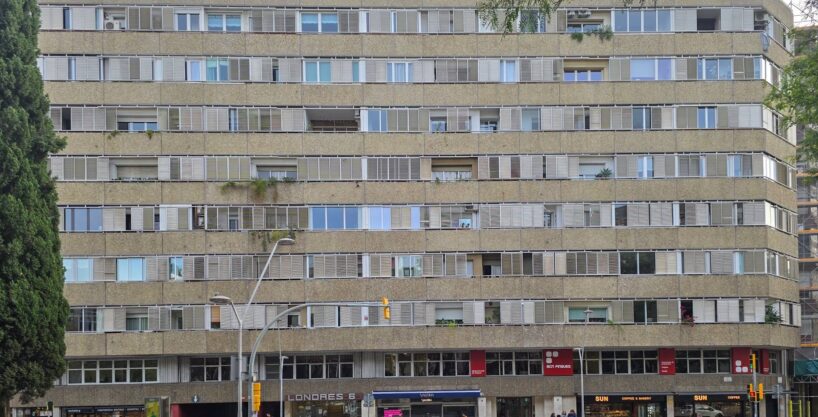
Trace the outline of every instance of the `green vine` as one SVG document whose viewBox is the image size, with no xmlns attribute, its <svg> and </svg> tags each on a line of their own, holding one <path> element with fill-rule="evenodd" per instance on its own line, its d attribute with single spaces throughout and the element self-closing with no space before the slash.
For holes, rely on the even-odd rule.
<svg viewBox="0 0 818 417">
<path fill-rule="evenodd" d="M 151 129 L 147 129 L 145 132 L 145 134 L 148 139 L 148 140 L 152 140 L 153 137 L 156 132 L 155 131 Z"/>
<path fill-rule="evenodd" d="M 295 238 L 295 232 L 292 228 L 287 231 L 280 230 L 270 231 L 251 231 L 250 234 L 253 239 L 260 243 L 264 252 L 268 251 L 271 244 L 273 244 L 279 240 L 286 237 Z"/>
<path fill-rule="evenodd" d="M 593 36 L 597 36 L 601 41 L 607 41 L 613 39 L 613 32 L 610 26 L 604 25 L 590 31 L 582 32 L 574 32 L 570 34 L 571 39 L 579 43 L 581 43 L 584 39 L 585 35 Z"/>
<path fill-rule="evenodd" d="M 122 132 L 118 130 L 113 130 L 115 131 L 112 131 L 106 135 L 106 139 L 110 140 L 115 138 Z"/>
<path fill-rule="evenodd" d="M 600 172 L 595 175 L 596 178 L 601 179 L 607 179 L 611 177 L 613 173 L 612 172 L 609 168 L 603 168 Z"/>
<path fill-rule="evenodd" d="M 234 190 L 244 188 L 249 188 L 252 192 L 253 197 L 257 199 L 265 198 L 269 189 L 271 192 L 271 197 L 272 201 L 277 201 L 278 193 L 277 186 L 279 181 L 275 178 L 271 178 L 269 179 L 256 179 L 246 182 L 239 183 L 234 181 L 225 182 L 221 187 L 221 191 L 224 193 Z M 284 182 L 290 183 L 295 181 L 293 179 L 285 179 Z"/>
</svg>

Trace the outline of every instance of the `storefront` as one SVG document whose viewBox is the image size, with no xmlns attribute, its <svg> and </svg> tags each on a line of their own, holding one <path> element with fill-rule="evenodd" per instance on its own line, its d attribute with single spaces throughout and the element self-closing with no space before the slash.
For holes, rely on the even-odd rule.
<svg viewBox="0 0 818 417">
<path fill-rule="evenodd" d="M 144 417 L 145 413 L 143 405 L 134 405 L 132 406 L 109 406 L 87 407 L 66 407 L 62 408 L 62 417 Z"/>
<path fill-rule="evenodd" d="M 376 401 L 377 411 L 377 417 L 477 417 L 477 401 L 481 394 L 479 390 L 445 390 L 441 391 L 376 391 L 372 393 Z"/>
<path fill-rule="evenodd" d="M 533 397 L 496 397 L 496 417 L 530 417 L 535 415 Z"/>
<path fill-rule="evenodd" d="M 585 396 L 585 417 L 663 417 L 667 415 L 666 410 L 667 396 L 663 394 L 631 395 L 610 395 L 601 394 L 599 395 Z"/>
<path fill-rule="evenodd" d="M 752 416 L 751 404 L 746 399 L 745 395 L 735 393 L 733 394 L 698 394 L 676 395 L 674 399 L 674 409 L 676 417 L 748 417 Z"/>
<path fill-rule="evenodd" d="M 309 393 L 307 394 L 293 394 L 287 396 L 288 405 L 291 411 L 291 417 L 361 417 L 361 404 L 360 400 L 364 397 L 361 393 Z"/>
</svg>

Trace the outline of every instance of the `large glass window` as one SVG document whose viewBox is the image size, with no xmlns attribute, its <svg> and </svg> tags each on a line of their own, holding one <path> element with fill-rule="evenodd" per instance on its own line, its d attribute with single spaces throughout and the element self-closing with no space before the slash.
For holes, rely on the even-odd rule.
<svg viewBox="0 0 818 417">
<path fill-rule="evenodd" d="M 68 362 L 68 384 L 88 384 L 129 383 L 145 383 L 158 382 L 158 360 L 154 359 L 134 360 L 120 359 L 118 360 L 73 360 Z"/>
<path fill-rule="evenodd" d="M 697 62 L 697 78 L 700 80 L 730 80 L 733 78 L 732 63 L 732 58 L 700 58 Z"/>
<path fill-rule="evenodd" d="M 144 258 L 119 258 L 117 261 L 117 281 L 144 281 Z"/>
<path fill-rule="evenodd" d="M 327 83 L 331 82 L 331 63 L 328 61 L 305 61 L 305 82 L 310 83 Z"/>
<path fill-rule="evenodd" d="M 716 125 L 716 107 L 699 107 L 697 110 L 697 127 L 700 129 L 715 129 Z"/>
<path fill-rule="evenodd" d="M 681 374 L 688 373 L 730 373 L 730 350 L 676 350 L 676 372 Z"/>
<path fill-rule="evenodd" d="M 367 125 L 367 130 L 370 132 L 383 132 L 388 131 L 387 116 L 387 110 L 367 110 L 367 117 L 368 118 Z"/>
<path fill-rule="evenodd" d="M 169 276 L 169 280 L 174 281 L 179 281 L 183 280 L 183 267 L 184 263 L 182 257 L 170 257 L 168 263 Z"/>
<path fill-rule="evenodd" d="M 102 208 L 66 208 L 63 220 L 63 228 L 65 231 L 78 232 L 93 232 L 102 231 Z"/>
<path fill-rule="evenodd" d="M 334 33 L 338 32 L 338 17 L 337 13 L 301 13 L 301 32 L 321 32 Z"/>
<path fill-rule="evenodd" d="M 314 207 L 310 209 L 310 218 L 312 230 L 332 230 L 355 229 L 360 228 L 361 209 L 356 207 Z"/>
<path fill-rule="evenodd" d="M 231 379 L 231 357 L 210 357 L 208 358 L 190 358 L 190 382 L 211 381 L 227 381 Z"/>
<path fill-rule="evenodd" d="M 620 273 L 624 275 L 627 274 L 655 274 L 655 253 L 651 252 L 619 252 L 620 266 Z"/>
<path fill-rule="evenodd" d="M 342 354 L 338 355 L 300 355 L 284 358 L 282 379 L 324 379 L 353 378 L 354 360 L 353 355 L 349 354 Z M 266 379 L 278 379 L 282 370 L 280 367 L 280 360 L 278 356 L 267 356 L 265 359 L 265 373 Z"/>
<path fill-rule="evenodd" d="M 387 81 L 394 83 L 411 83 L 413 80 L 413 63 L 403 62 L 387 62 Z"/>
<path fill-rule="evenodd" d="M 207 19 L 208 31 L 235 32 L 241 32 L 241 16 L 237 14 L 224 14 L 218 13 L 216 14 L 208 14 Z"/>
<path fill-rule="evenodd" d="M 486 371 L 487 375 L 542 375 L 543 370 L 542 351 L 534 351 L 530 352 L 486 352 Z"/>
<path fill-rule="evenodd" d="M 590 313 L 587 317 L 588 322 L 593 323 L 603 323 L 607 322 L 608 316 L 608 307 L 589 307 L 568 307 L 568 321 L 571 323 L 582 323 L 586 322 L 586 311 L 590 309 Z"/>
<path fill-rule="evenodd" d="M 65 282 L 87 282 L 93 280 L 93 260 L 90 258 L 73 258 L 71 259 L 63 259 L 63 266 L 65 269 Z"/>
<path fill-rule="evenodd" d="M 404 256 L 396 256 L 396 272 L 398 277 L 417 277 L 422 276 L 422 256 L 418 255 L 408 255 Z"/>
<path fill-rule="evenodd" d="M 448 352 L 446 353 L 388 353 L 384 354 L 384 376 L 388 377 L 425 376 L 470 376 L 469 356 L 469 352 Z"/>
<path fill-rule="evenodd" d="M 71 332 L 95 332 L 97 329 L 97 308 L 71 308 L 66 331 Z"/>
<path fill-rule="evenodd" d="M 229 78 L 229 62 L 227 58 L 208 58 L 206 62 L 206 77 L 207 81 L 227 81 Z"/>
<path fill-rule="evenodd" d="M 199 23 L 200 15 L 197 13 L 176 13 L 176 31 L 200 31 Z"/>
<path fill-rule="evenodd" d="M 671 29 L 671 11 L 659 9 L 627 10 L 620 9 L 614 11 L 613 16 L 614 21 L 613 30 L 616 32 L 669 32 Z"/>
<path fill-rule="evenodd" d="M 644 156 L 640 157 L 637 157 L 637 178 L 653 178 L 654 175 L 653 158 L 652 156 Z"/>
<path fill-rule="evenodd" d="M 521 130 L 526 131 L 540 131 L 540 109 L 523 109 L 521 113 L 522 115 L 522 123 Z"/>
<path fill-rule="evenodd" d="M 630 71 L 631 75 L 631 80 L 653 80 L 657 79 L 656 74 L 656 59 L 631 59 L 631 67 Z"/>
<path fill-rule="evenodd" d="M 500 78 L 501 82 L 516 82 L 517 80 L 516 61 L 512 60 L 500 60 L 500 72 L 501 70 Z"/>
</svg>

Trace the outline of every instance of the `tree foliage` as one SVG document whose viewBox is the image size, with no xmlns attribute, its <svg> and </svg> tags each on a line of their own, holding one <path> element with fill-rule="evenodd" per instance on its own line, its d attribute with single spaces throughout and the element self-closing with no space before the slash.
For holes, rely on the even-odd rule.
<svg viewBox="0 0 818 417">
<path fill-rule="evenodd" d="M 795 46 L 795 57 L 783 69 L 780 85 L 773 88 L 766 100 L 766 104 L 782 114 L 781 123 L 786 127 L 795 125 L 803 128 L 804 135 L 799 144 L 796 157 L 799 161 L 812 162 L 818 162 L 818 101 L 818 29 L 812 28 L 792 30 L 788 35 L 793 39 Z M 814 168 L 809 170 L 813 175 L 818 174 L 818 170 Z"/>
<path fill-rule="evenodd" d="M 43 85 L 36 65 L 39 10 L 35 0 L 0 0 L 0 403 L 4 403 L 19 393 L 24 400 L 43 395 L 64 372 L 64 333 L 68 310 L 67 303 L 62 295 L 63 273 L 57 227 L 58 217 L 54 184 L 47 167 L 47 154 L 60 150 L 64 142 L 55 136 L 48 114 L 49 103 L 43 92 Z"/>
<path fill-rule="evenodd" d="M 494 30 L 505 34 L 517 31 L 517 22 L 519 17 L 519 31 L 530 31 L 537 26 L 537 15 L 548 19 L 552 13 L 565 4 L 570 4 L 570 0 L 479 0 L 478 5 L 478 16 L 481 22 L 485 23 Z M 647 1 L 654 4 L 659 0 L 622 0 L 623 6 L 644 6 Z M 538 13 L 525 13 L 528 11 L 535 11 Z M 818 0 L 808 0 L 817 2 Z"/>
</svg>

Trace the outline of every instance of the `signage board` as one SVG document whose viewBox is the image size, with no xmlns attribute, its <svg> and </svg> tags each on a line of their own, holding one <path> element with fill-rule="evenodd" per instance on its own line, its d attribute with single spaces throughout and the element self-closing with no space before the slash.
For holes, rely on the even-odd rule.
<svg viewBox="0 0 818 417">
<path fill-rule="evenodd" d="M 543 375 L 550 376 L 573 376 L 573 349 L 548 349 L 543 351 Z"/>
<path fill-rule="evenodd" d="M 309 401 L 336 401 L 359 400 L 363 399 L 363 393 L 303 393 L 299 394 L 287 394 L 287 401 L 294 401 L 298 402 Z"/>
</svg>

